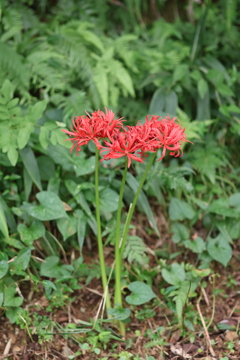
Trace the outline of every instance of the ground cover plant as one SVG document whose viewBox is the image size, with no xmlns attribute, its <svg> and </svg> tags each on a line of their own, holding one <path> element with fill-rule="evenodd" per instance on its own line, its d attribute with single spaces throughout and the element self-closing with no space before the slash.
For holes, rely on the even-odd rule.
<svg viewBox="0 0 240 360">
<path fill-rule="evenodd" d="M 239 251 L 240 223 L 239 159 L 240 106 L 239 92 L 239 5 L 237 1 L 166 1 L 146 2 L 142 0 L 116 2 L 74 1 L 2 1 L 0 29 L 0 294 L 1 319 L 0 358 L 57 359 L 192 359 L 239 359 Z M 70 152 L 72 131 L 78 133 L 90 119 L 95 120 L 95 129 L 107 142 L 100 141 L 95 137 L 72 140 L 78 150 Z M 148 144 L 149 124 L 162 124 L 161 132 L 151 138 L 152 144 Z M 169 137 L 169 123 L 175 129 L 185 129 L 179 138 Z M 139 136 L 138 130 L 143 131 L 145 137 L 140 146 L 134 147 Z M 180 143 L 183 156 L 174 158 L 165 153 L 165 148 L 179 156 Z M 118 140 L 111 132 L 115 126 L 123 133 Z M 142 157 L 150 149 L 159 161 L 152 162 L 152 156 Z M 98 120 L 107 117 L 110 122 L 109 129 Z M 97 160 L 99 149 L 104 160 L 99 165 Z M 126 176 L 124 191 L 121 185 L 122 175 Z M 76 127 L 70 130 L 74 116 Z M 118 250 L 122 236 L 124 245 Z M 161 144 L 157 150 L 156 137 Z M 109 310 L 104 312 L 104 302 Z"/>
</svg>

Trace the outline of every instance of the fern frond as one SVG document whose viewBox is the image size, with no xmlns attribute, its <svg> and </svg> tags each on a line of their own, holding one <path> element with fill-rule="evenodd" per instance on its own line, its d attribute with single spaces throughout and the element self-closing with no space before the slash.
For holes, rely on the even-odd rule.
<svg viewBox="0 0 240 360">
<path fill-rule="evenodd" d="M 14 87 L 18 89 L 21 92 L 28 89 L 29 85 L 29 72 L 27 66 L 23 62 L 23 57 L 16 52 L 12 47 L 0 41 L 0 84 L 7 78 L 13 83 Z"/>
<path fill-rule="evenodd" d="M 137 262 L 136 263 L 143 266 L 147 264 L 148 260 L 148 258 L 146 254 L 147 250 L 147 248 L 143 241 L 140 237 L 136 236 L 129 236 L 127 240 L 127 243 L 124 251 L 123 258 L 128 260 L 129 263 Z"/>
</svg>

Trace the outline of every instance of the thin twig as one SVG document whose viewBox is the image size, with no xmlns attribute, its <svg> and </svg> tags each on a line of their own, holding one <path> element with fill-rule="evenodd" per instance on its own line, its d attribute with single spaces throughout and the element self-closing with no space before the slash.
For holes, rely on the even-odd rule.
<svg viewBox="0 0 240 360">
<path fill-rule="evenodd" d="M 211 341 L 207 328 L 203 317 L 201 311 L 199 304 L 201 297 L 200 297 L 196 305 L 204 330 L 206 341 L 208 345 L 211 355 L 216 358 L 216 355 L 212 347 L 211 342 Z"/>
</svg>

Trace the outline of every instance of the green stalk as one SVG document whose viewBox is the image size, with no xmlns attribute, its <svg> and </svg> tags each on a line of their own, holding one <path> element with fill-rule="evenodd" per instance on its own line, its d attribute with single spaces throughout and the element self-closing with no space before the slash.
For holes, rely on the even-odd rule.
<svg viewBox="0 0 240 360">
<path fill-rule="evenodd" d="M 117 215 L 116 220 L 116 230 L 115 251 L 115 288 L 114 303 L 120 305 L 118 306 L 122 307 L 121 284 L 121 268 L 122 260 L 120 254 L 120 236 L 121 216 L 122 202 L 127 173 L 128 165 L 127 159 L 126 158 L 125 168 L 123 174 L 120 190 L 118 205 Z"/>
<path fill-rule="evenodd" d="M 107 277 L 106 275 L 106 271 L 104 257 L 103 246 L 101 228 L 100 212 L 99 191 L 98 182 L 99 184 L 99 151 L 96 147 L 95 160 L 95 193 L 96 209 L 97 231 L 97 236 L 98 248 L 100 264 L 102 283 L 104 294 L 106 298 L 106 307 L 107 309 L 111 308 L 110 298 L 109 294 Z"/>
<path fill-rule="evenodd" d="M 135 194 L 133 202 L 130 207 L 129 210 L 125 225 L 123 235 L 121 244 L 120 249 L 120 255 L 121 263 L 125 246 L 127 241 L 127 237 L 131 221 L 136 204 L 146 178 L 156 156 L 156 153 L 154 153 L 151 158 L 147 167 L 142 177 L 137 190 L 136 194 Z M 119 266 L 121 267 L 122 263 Z"/>
</svg>

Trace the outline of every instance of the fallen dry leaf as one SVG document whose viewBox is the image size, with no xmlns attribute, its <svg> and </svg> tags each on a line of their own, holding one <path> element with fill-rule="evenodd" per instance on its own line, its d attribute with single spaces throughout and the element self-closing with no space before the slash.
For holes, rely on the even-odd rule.
<svg viewBox="0 0 240 360">
<path fill-rule="evenodd" d="M 236 331 L 226 331 L 225 333 L 225 337 L 224 337 L 226 342 L 230 342 L 235 340 L 239 338 L 239 337 Z"/>
</svg>

